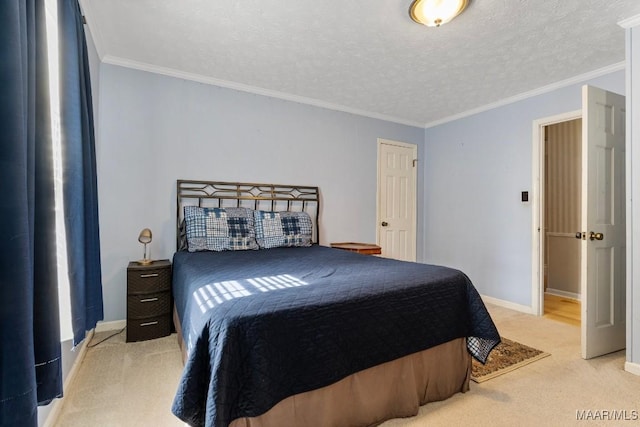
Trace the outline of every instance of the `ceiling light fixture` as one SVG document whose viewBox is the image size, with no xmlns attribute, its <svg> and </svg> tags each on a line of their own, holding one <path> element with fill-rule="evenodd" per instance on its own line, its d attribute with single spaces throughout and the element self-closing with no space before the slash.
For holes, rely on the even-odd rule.
<svg viewBox="0 0 640 427">
<path fill-rule="evenodd" d="M 416 22 L 427 26 L 438 27 L 443 24 L 447 23 L 460 14 L 467 7 L 469 0 L 414 0 L 410 10 L 410 17 Z"/>
</svg>

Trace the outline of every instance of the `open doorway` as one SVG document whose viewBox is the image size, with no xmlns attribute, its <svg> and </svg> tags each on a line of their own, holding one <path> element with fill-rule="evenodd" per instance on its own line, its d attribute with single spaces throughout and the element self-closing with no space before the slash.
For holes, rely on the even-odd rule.
<svg viewBox="0 0 640 427">
<path fill-rule="evenodd" d="M 625 320 L 626 249 L 625 170 L 625 100 L 624 96 L 586 85 L 582 89 L 582 110 L 534 121 L 532 163 L 533 180 L 532 239 L 532 313 L 542 316 L 544 311 L 545 247 L 546 243 L 545 174 L 545 127 L 575 119 L 582 119 L 581 227 L 577 230 L 572 230 L 574 237 L 581 239 L 580 272 L 580 317 L 581 355 L 585 360 L 625 348 L 626 325 Z"/>
<path fill-rule="evenodd" d="M 576 194 L 574 190 L 581 187 L 581 134 L 582 110 L 574 111 L 533 121 L 533 181 L 534 185 L 533 212 L 534 237 L 533 243 L 532 311 L 535 315 L 553 317 L 555 312 L 560 312 L 559 316 L 563 318 L 569 317 L 574 319 L 566 323 L 580 324 L 580 252 L 577 258 L 566 253 L 566 247 L 579 246 L 579 241 L 575 237 L 576 232 L 580 230 L 581 200 L 581 190 Z M 564 265 L 569 258 L 571 266 Z M 568 315 L 563 311 L 569 311 L 573 314 Z M 568 201 L 565 196 L 570 193 Z M 577 284 L 573 279 L 578 278 Z M 576 148 L 576 139 L 579 143 Z"/>
<path fill-rule="evenodd" d="M 543 235 L 544 283 L 544 297 L 542 301 L 542 314 L 546 317 L 576 326 L 580 326 L 581 258 L 581 240 L 576 239 L 576 232 L 581 229 L 582 154 L 582 118 L 580 117 L 543 126 L 544 144 L 544 173 L 541 178 L 541 186 L 544 190 L 542 225 Z"/>
</svg>

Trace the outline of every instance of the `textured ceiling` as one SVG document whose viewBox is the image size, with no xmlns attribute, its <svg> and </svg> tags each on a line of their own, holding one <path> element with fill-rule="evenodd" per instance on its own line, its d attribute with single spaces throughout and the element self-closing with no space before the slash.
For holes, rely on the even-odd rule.
<svg viewBox="0 0 640 427">
<path fill-rule="evenodd" d="M 471 0 L 468 9 L 452 22 L 439 28 L 430 28 L 413 23 L 408 13 L 411 0 L 80 0 L 102 61 L 172 73 L 243 89 L 422 126 L 583 74 L 622 63 L 625 56 L 625 34 L 617 22 L 640 13 L 640 0 Z"/>
</svg>

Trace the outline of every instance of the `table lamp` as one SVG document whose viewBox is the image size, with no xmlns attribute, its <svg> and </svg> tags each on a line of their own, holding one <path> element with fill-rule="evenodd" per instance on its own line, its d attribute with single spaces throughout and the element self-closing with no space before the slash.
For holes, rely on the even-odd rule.
<svg viewBox="0 0 640 427">
<path fill-rule="evenodd" d="M 152 263 L 151 259 L 147 258 L 147 244 L 152 241 L 152 233 L 149 228 L 145 228 L 139 233 L 138 241 L 144 245 L 144 259 L 137 261 L 138 264 L 143 265 L 148 265 Z"/>
</svg>

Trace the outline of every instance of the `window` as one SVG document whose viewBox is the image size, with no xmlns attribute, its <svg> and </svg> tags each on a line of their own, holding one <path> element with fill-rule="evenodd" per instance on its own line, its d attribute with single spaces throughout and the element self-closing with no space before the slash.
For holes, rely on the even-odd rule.
<svg viewBox="0 0 640 427">
<path fill-rule="evenodd" d="M 60 68 L 59 55 L 57 0 L 45 0 L 47 45 L 48 57 L 52 142 L 55 201 L 56 231 L 56 245 L 60 323 L 61 341 L 65 341 L 73 338 L 73 332 L 71 324 L 71 309 L 66 240 L 63 206 L 63 190 L 62 135 L 60 123 L 60 101 L 59 72 Z"/>
</svg>

